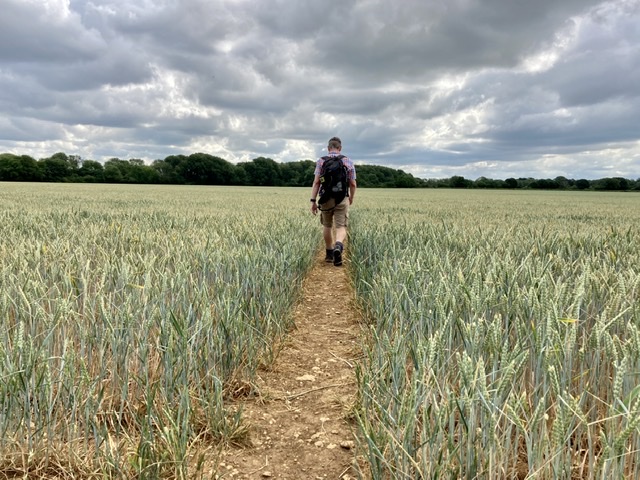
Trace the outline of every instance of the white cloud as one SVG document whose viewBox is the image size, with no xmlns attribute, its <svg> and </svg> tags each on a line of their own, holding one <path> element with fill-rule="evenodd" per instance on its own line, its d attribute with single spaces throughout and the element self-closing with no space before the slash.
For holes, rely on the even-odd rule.
<svg viewBox="0 0 640 480">
<path fill-rule="evenodd" d="M 346 152 L 358 161 L 398 167 L 422 176 L 552 177 L 594 177 L 610 171 L 628 177 L 640 176 L 640 0 L 541 0 L 534 2 L 504 2 L 500 0 L 402 1 L 332 0 L 328 1 L 170 0 L 4 0 L 0 28 L 0 150 L 42 157 L 60 151 L 100 160 L 112 157 L 155 159 L 172 154 L 204 151 L 238 162 L 265 155 L 282 162 L 319 156 L 329 136 L 341 135 Z"/>
</svg>

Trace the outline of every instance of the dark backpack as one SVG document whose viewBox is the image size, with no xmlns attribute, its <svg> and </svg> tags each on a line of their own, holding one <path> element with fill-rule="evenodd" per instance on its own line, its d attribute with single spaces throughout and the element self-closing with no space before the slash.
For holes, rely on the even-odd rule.
<svg viewBox="0 0 640 480">
<path fill-rule="evenodd" d="M 321 210 L 331 210 L 338 204 L 343 201 L 348 194 L 348 175 L 347 168 L 343 162 L 344 155 L 338 155 L 334 156 L 328 156 L 322 157 L 324 161 L 321 171 L 320 180 L 321 184 L 320 197 L 318 202 Z"/>
</svg>

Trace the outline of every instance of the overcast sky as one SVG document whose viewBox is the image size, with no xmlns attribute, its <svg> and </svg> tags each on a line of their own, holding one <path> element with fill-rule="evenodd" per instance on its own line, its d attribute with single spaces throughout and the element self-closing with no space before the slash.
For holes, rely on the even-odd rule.
<svg viewBox="0 0 640 480">
<path fill-rule="evenodd" d="M 59 151 L 95 160 L 140 158 L 148 162 L 174 154 L 204 152 L 235 162 L 266 156 L 280 162 L 313 159 L 322 154 L 331 135 L 341 136 L 344 152 L 356 162 L 392 166 L 425 178 L 476 177 L 597 178 L 613 176 L 640 179 L 640 0 L 33 0 L 0 0 L 0 151 L 45 158 Z"/>
</svg>

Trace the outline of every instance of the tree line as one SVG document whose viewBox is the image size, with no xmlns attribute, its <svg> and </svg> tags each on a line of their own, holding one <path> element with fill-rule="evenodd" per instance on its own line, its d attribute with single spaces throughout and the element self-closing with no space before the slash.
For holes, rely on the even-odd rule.
<svg viewBox="0 0 640 480">
<path fill-rule="evenodd" d="M 106 183 L 161 184 L 218 185 L 279 186 L 310 186 L 314 177 L 315 162 L 310 160 L 279 163 L 270 158 L 258 157 L 249 162 L 234 164 L 219 157 L 204 153 L 196 153 L 189 155 L 172 155 L 147 165 L 143 160 L 113 158 L 103 163 L 60 152 L 48 157 L 37 160 L 29 156 L 6 153 L 0 154 L 0 181 Z M 399 169 L 373 165 L 357 165 L 358 187 L 387 188 L 480 188 L 503 189 L 555 189 L 640 191 L 640 179 L 633 180 L 617 177 L 594 180 L 581 179 L 575 180 L 560 176 L 553 179 L 511 178 L 504 180 L 495 180 L 484 177 L 472 181 L 459 175 L 441 179 L 421 179 Z"/>
</svg>

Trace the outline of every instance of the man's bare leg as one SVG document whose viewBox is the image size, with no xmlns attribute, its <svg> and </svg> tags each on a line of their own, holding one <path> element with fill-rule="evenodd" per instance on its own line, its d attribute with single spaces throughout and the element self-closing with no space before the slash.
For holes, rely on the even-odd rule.
<svg viewBox="0 0 640 480">
<path fill-rule="evenodd" d="M 326 247 L 327 250 L 331 250 L 334 248 L 332 227 L 323 226 L 323 235 Z"/>
</svg>

